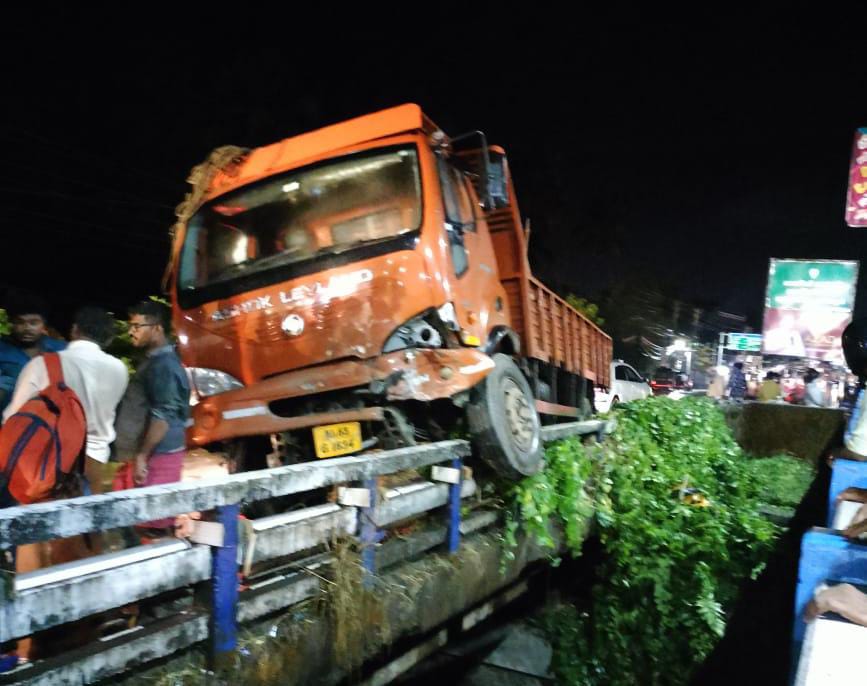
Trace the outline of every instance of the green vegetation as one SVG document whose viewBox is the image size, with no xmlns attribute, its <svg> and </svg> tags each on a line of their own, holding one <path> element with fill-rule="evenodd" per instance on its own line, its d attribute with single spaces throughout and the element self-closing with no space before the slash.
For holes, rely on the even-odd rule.
<svg viewBox="0 0 867 686">
<path fill-rule="evenodd" d="M 568 294 L 565 299 L 568 304 L 586 317 L 591 321 L 600 327 L 605 324 L 605 319 L 599 315 L 599 308 L 597 304 L 590 302 L 584 298 L 572 294 Z"/>
<path fill-rule="evenodd" d="M 570 438 L 551 445 L 546 449 L 546 467 L 537 474 L 522 481 L 511 492 L 513 507 L 507 512 L 505 557 L 511 560 L 514 556 L 513 551 L 517 544 L 516 535 L 520 527 L 541 545 L 552 549 L 557 546 L 551 534 L 551 520 L 561 522 L 568 551 L 576 557 L 580 554 L 595 507 L 593 492 L 593 472 L 595 468 L 591 455 L 596 451 L 586 447 L 576 438 Z"/>
<path fill-rule="evenodd" d="M 766 458 L 756 458 L 748 462 L 748 468 L 754 478 L 760 485 L 760 500 L 767 505 L 781 507 L 796 508 L 809 488 L 815 476 L 815 468 L 807 461 L 786 455 L 780 455 Z"/>
<path fill-rule="evenodd" d="M 595 521 L 603 553 L 596 570 L 597 584 L 585 609 L 563 608 L 545 617 L 543 623 L 556 647 L 554 666 L 558 683 L 614 686 L 639 683 L 665 685 L 686 684 L 694 668 L 707 656 L 725 630 L 727 616 L 743 583 L 759 573 L 780 529 L 760 515 L 759 508 L 768 488 L 758 480 L 771 472 L 770 465 L 755 466 L 736 444 L 717 406 L 703 399 L 692 398 L 679 401 L 656 398 L 624 405 L 616 414 L 618 427 L 604 445 L 584 446 L 573 440 L 560 442 L 548 448 L 546 470 L 512 488 L 506 545 L 513 544 L 520 529 L 543 545 L 555 546 L 549 529 L 552 522 L 564 532 L 567 551 L 577 556 L 589 521 Z"/>
</svg>

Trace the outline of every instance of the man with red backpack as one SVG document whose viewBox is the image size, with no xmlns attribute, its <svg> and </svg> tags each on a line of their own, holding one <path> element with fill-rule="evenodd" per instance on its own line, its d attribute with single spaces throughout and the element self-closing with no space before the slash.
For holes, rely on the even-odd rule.
<svg viewBox="0 0 867 686">
<path fill-rule="evenodd" d="M 103 469 L 110 456 L 110 445 L 115 437 L 114 425 L 116 410 L 128 384 L 128 371 L 122 361 L 106 353 L 101 349 L 111 342 L 115 332 L 115 323 L 109 313 L 100 308 L 88 306 L 79 309 L 75 314 L 67 349 L 58 353 L 64 383 L 75 393 L 81 403 L 86 420 L 86 437 L 84 473 L 87 477 L 91 492 L 102 493 Z M 4 424 L 28 401 L 50 386 L 48 358 L 43 355 L 32 359 L 22 370 L 11 399 L 3 414 Z"/>
</svg>

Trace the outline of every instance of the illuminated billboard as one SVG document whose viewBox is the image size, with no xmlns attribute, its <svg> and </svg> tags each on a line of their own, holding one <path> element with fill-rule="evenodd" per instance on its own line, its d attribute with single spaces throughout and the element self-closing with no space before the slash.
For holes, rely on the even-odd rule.
<svg viewBox="0 0 867 686">
<path fill-rule="evenodd" d="M 842 364 L 841 333 L 852 318 L 859 265 L 858 261 L 803 260 L 771 259 L 770 263 L 763 324 L 763 353 L 802 357 Z"/>
<path fill-rule="evenodd" d="M 856 132 L 849 170 L 849 179 L 845 210 L 845 222 L 852 227 L 867 227 L 867 128 L 859 128 Z"/>
</svg>

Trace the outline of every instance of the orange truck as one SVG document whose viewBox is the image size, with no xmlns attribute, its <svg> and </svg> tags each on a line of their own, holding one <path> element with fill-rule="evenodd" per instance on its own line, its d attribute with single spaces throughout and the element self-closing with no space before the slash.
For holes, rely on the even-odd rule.
<svg viewBox="0 0 867 686">
<path fill-rule="evenodd" d="M 190 441 L 194 446 L 217 446 L 231 455 L 238 470 L 410 445 L 467 432 L 480 456 L 504 477 L 515 478 L 536 472 L 542 464 L 541 422 L 591 414 L 594 386 L 607 386 L 612 347 L 610 337 L 533 277 L 528 266 L 525 234 L 503 149 L 488 145 L 481 131 L 450 139 L 413 103 L 353 119 L 252 150 L 221 148 L 190 177 L 193 189 L 179 209 L 167 279 L 181 358 L 191 371 L 195 396 Z"/>
</svg>

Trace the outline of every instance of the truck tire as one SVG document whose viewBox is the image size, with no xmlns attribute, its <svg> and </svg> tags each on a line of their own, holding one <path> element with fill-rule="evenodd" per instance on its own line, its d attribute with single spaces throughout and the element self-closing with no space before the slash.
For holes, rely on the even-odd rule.
<svg viewBox="0 0 867 686">
<path fill-rule="evenodd" d="M 502 476 L 514 480 L 534 474 L 543 467 L 543 456 L 539 417 L 528 382 L 513 360 L 505 354 L 494 354 L 495 369 L 472 392 L 467 414 L 472 443 L 481 457 Z"/>
</svg>

